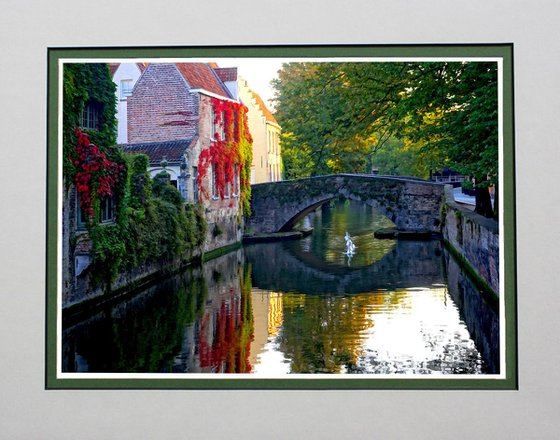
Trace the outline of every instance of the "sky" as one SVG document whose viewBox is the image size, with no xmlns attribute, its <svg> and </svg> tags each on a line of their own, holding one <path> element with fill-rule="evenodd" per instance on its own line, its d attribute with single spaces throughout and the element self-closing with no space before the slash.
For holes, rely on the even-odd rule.
<svg viewBox="0 0 560 440">
<path fill-rule="evenodd" d="M 222 58 L 214 60 L 221 67 L 238 67 L 238 73 L 243 79 L 247 80 L 248 86 L 254 91 L 258 93 L 273 112 L 273 107 L 270 102 L 274 95 L 274 91 L 270 84 L 272 80 L 278 77 L 277 72 L 282 67 L 283 60 L 276 58 Z"/>
</svg>

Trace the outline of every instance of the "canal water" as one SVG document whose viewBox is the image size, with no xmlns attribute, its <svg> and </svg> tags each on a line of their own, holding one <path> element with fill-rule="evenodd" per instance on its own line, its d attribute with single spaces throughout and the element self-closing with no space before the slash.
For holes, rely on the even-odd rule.
<svg viewBox="0 0 560 440">
<path fill-rule="evenodd" d="M 314 228 L 312 235 L 300 240 L 250 245 L 168 279 L 63 330 L 62 341 L 63 372 L 163 373 L 247 373 L 267 377 L 289 374 L 387 374 L 402 375 L 499 374 L 499 324 L 496 310 L 488 304 L 438 241 L 410 241 L 378 240 L 373 237 L 374 230 L 392 225 L 387 219 L 365 205 L 346 201 L 324 206 L 307 218 L 306 223 Z M 346 255 L 345 232 L 347 231 L 356 247 L 355 255 Z"/>
</svg>

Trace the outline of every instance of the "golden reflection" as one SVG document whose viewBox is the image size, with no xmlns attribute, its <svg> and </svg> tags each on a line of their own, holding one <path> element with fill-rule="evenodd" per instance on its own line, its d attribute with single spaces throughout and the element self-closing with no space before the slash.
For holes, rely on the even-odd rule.
<svg viewBox="0 0 560 440">
<path fill-rule="evenodd" d="M 277 292 L 269 292 L 268 323 L 268 333 L 269 337 L 274 337 L 278 335 L 278 332 L 282 325 L 283 319 L 283 309 L 282 294 Z"/>
<path fill-rule="evenodd" d="M 375 345 L 376 326 L 379 320 L 382 325 L 380 331 L 386 333 L 388 324 L 393 319 L 397 319 L 398 327 L 391 327 L 394 333 L 392 337 L 384 336 L 386 340 L 393 340 L 402 346 L 403 342 L 398 333 L 407 329 L 406 316 L 420 315 L 422 319 L 429 319 L 430 314 L 435 312 L 435 308 L 446 308 L 446 287 L 432 289 L 422 288 L 405 289 L 396 291 L 384 291 L 342 296 L 326 296 L 295 293 L 283 293 L 253 289 L 255 341 L 252 347 L 251 362 L 259 373 L 265 373 L 275 368 L 278 372 L 278 365 L 284 365 L 285 373 L 345 373 L 358 370 L 369 350 Z M 423 350 L 422 346 L 414 349 L 419 353 Z M 416 322 L 418 318 L 413 318 L 411 324 Z"/>
</svg>

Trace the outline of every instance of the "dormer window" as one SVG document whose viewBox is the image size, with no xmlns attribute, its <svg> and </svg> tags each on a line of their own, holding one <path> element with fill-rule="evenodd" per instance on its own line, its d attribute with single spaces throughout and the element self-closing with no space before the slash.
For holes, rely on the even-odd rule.
<svg viewBox="0 0 560 440">
<path fill-rule="evenodd" d="M 98 105 L 92 102 L 88 102 L 82 111 L 81 116 L 81 127 L 85 129 L 95 130 L 99 130 L 99 112 Z"/>
</svg>

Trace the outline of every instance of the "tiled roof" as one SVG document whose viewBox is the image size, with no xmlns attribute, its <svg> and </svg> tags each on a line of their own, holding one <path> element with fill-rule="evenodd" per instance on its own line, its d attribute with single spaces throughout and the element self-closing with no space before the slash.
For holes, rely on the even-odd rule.
<svg viewBox="0 0 560 440">
<path fill-rule="evenodd" d="M 135 154 L 143 153 L 149 157 L 151 165 L 159 165 L 164 158 L 170 163 L 176 162 L 180 162 L 182 156 L 189 146 L 195 144 L 198 138 L 199 137 L 193 137 L 195 138 L 181 140 L 157 142 L 130 144 L 124 144 L 120 145 L 126 153 Z"/>
<path fill-rule="evenodd" d="M 120 63 L 111 63 L 109 64 L 109 68 L 111 76 L 112 77 L 113 77 L 116 71 L 120 65 Z"/>
<path fill-rule="evenodd" d="M 262 99 L 259 94 L 250 89 L 250 91 L 256 101 L 257 104 L 263 113 L 265 117 L 266 121 L 271 122 L 275 124 L 279 124 L 276 120 L 273 115 L 267 107 Z"/>
<path fill-rule="evenodd" d="M 220 79 L 224 82 L 237 81 L 237 67 L 219 68 L 217 68 L 217 64 L 214 70 Z"/>
<path fill-rule="evenodd" d="M 225 86 L 213 70 L 208 64 L 200 63 L 176 63 L 175 65 L 190 86 L 195 89 L 203 89 L 209 92 L 225 97 L 230 98 L 232 97 Z"/>
</svg>

